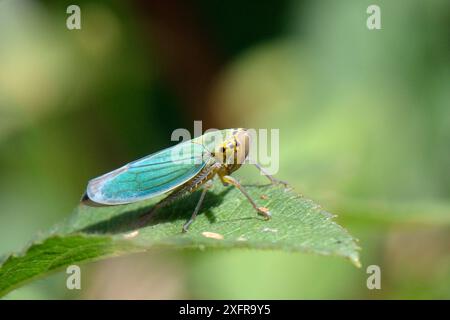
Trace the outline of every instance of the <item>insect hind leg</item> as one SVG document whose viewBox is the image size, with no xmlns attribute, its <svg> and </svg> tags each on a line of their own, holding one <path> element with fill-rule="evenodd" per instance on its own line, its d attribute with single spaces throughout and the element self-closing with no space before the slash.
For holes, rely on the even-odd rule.
<svg viewBox="0 0 450 320">
<path fill-rule="evenodd" d="M 150 222 L 157 210 L 169 203 L 168 198 L 165 198 L 163 199 L 152 207 L 149 211 L 145 212 L 139 219 L 136 226 L 137 229 L 144 227 Z"/>
<path fill-rule="evenodd" d="M 184 194 L 185 194 L 185 190 L 183 189 L 178 189 L 173 192 L 154 205 L 151 209 L 142 215 L 138 220 L 136 228 L 138 229 L 146 226 L 151 220 L 154 216 L 154 215 L 159 209 L 168 205 L 175 201 L 175 200 L 179 198 Z"/>
<path fill-rule="evenodd" d="M 190 219 L 186 221 L 182 228 L 182 232 L 187 232 L 189 227 L 194 221 L 195 220 L 203 202 L 207 192 L 212 186 L 212 182 L 210 181 L 209 181 L 205 183 L 199 200 L 197 203 L 196 207 Z"/>
</svg>

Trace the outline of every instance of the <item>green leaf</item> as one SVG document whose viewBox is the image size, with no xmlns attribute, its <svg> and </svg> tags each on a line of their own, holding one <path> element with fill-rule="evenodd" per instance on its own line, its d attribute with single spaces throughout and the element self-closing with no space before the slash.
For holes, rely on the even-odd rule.
<svg viewBox="0 0 450 320">
<path fill-rule="evenodd" d="M 224 187 L 218 182 L 206 196 L 201 212 L 186 234 L 181 233 L 181 227 L 190 216 L 200 196 L 199 191 L 157 211 L 147 226 L 136 229 L 137 218 L 147 211 L 159 198 L 128 205 L 104 207 L 96 207 L 80 204 L 69 219 L 32 243 L 20 255 L 12 255 L 5 259 L 0 268 L 0 296 L 31 280 L 70 265 L 141 251 L 156 247 L 191 248 L 247 248 L 297 251 L 345 257 L 359 267 L 358 246 L 346 230 L 333 221 L 333 216 L 313 202 L 282 186 L 265 185 L 261 186 L 246 186 L 247 191 L 260 205 L 269 208 L 273 218 L 267 222 L 259 216 L 239 191 L 232 187 Z"/>
</svg>

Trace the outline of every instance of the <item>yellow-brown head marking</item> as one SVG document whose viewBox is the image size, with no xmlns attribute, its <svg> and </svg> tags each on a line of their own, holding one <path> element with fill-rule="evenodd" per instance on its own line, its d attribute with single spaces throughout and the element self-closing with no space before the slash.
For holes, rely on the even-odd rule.
<svg viewBox="0 0 450 320">
<path fill-rule="evenodd" d="M 220 162 L 224 165 L 228 173 L 231 173 L 239 168 L 245 161 L 247 157 L 249 152 L 250 142 L 250 138 L 248 133 L 246 129 L 238 128 L 240 129 L 233 129 L 231 136 L 225 140 L 216 149 L 214 153 L 214 157 Z"/>
</svg>

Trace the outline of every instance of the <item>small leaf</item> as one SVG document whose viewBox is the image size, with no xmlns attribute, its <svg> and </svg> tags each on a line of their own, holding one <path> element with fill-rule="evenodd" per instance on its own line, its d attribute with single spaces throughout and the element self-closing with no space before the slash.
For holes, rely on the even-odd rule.
<svg viewBox="0 0 450 320">
<path fill-rule="evenodd" d="M 270 210 L 273 218 L 267 221 L 260 217 L 239 191 L 231 187 L 224 187 L 218 182 L 206 196 L 201 212 L 187 233 L 181 233 L 181 226 L 191 215 L 200 195 L 199 191 L 180 200 L 167 207 L 160 209 L 144 227 L 137 229 L 136 222 L 159 198 L 127 205 L 104 207 L 96 207 L 80 204 L 68 220 L 34 242 L 22 254 L 9 256 L 0 267 L 0 296 L 31 280 L 70 265 L 146 250 L 153 247 L 196 248 L 247 248 L 297 251 L 345 257 L 359 267 L 358 246 L 346 230 L 332 220 L 333 216 L 312 201 L 302 197 L 290 189 L 279 186 L 268 185 L 262 186 L 246 186 L 247 190 L 259 205 L 266 207 Z"/>
</svg>

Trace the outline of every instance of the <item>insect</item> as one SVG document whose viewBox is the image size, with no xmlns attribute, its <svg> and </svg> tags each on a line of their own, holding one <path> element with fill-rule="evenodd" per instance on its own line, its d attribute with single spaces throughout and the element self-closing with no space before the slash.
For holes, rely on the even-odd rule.
<svg viewBox="0 0 450 320">
<path fill-rule="evenodd" d="M 181 197 L 203 188 L 198 202 L 191 217 L 183 226 L 182 231 L 186 232 L 197 216 L 208 190 L 212 185 L 211 180 L 218 176 L 224 186 L 232 185 L 241 191 L 259 215 L 261 215 L 266 219 L 270 219 L 271 215 L 267 207 L 258 206 L 245 189 L 231 174 L 239 168 L 249 156 L 250 140 L 250 135 L 247 129 L 239 128 L 210 132 L 197 138 L 181 143 L 132 162 L 120 168 L 89 181 L 86 192 L 82 200 L 88 200 L 105 205 L 117 205 L 135 202 L 169 193 L 169 195 L 156 204 L 151 210 L 141 217 L 140 226 L 145 225 L 155 211 Z M 276 179 L 267 173 L 257 162 L 255 166 L 273 183 L 286 183 Z"/>
</svg>

